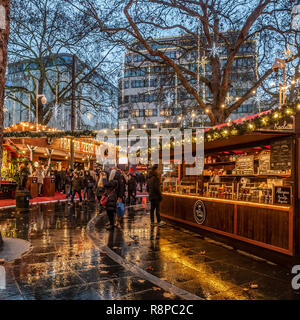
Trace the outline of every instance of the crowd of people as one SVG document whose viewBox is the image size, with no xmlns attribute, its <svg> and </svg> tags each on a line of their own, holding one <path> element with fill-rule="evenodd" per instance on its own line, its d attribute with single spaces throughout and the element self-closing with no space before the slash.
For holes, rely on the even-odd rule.
<svg viewBox="0 0 300 320">
<path fill-rule="evenodd" d="M 142 173 L 136 171 L 130 167 L 128 171 L 124 171 L 117 166 L 112 167 L 108 170 L 104 170 L 100 168 L 93 170 L 89 170 L 79 169 L 75 170 L 63 168 L 59 171 L 57 167 L 50 168 L 42 165 L 34 169 L 33 176 L 37 176 L 39 195 L 43 194 L 43 186 L 44 178 L 48 176 L 55 177 L 55 192 L 65 193 L 70 205 L 74 203 L 75 196 L 78 195 L 80 205 L 84 201 L 93 201 L 97 200 L 100 204 L 100 208 L 105 209 L 107 213 L 109 221 L 108 229 L 113 230 L 115 226 L 121 226 L 122 221 L 122 211 L 125 206 L 132 206 L 136 204 L 137 198 L 137 191 L 142 192 L 147 189 L 151 206 L 150 216 L 151 220 L 151 224 L 154 224 L 154 212 L 156 212 L 157 225 L 162 225 L 159 210 L 159 204 L 161 200 L 160 180 L 157 166 L 154 166 L 147 176 Z M 120 211 L 121 214 L 115 214 Z"/>
</svg>

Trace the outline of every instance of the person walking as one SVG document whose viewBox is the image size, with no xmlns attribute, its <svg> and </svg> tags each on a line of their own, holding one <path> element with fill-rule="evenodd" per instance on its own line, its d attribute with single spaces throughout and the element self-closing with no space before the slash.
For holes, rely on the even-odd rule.
<svg viewBox="0 0 300 320">
<path fill-rule="evenodd" d="M 61 177 L 60 172 L 56 166 L 55 166 L 54 170 L 55 180 L 55 192 L 60 192 L 61 190 Z"/>
<path fill-rule="evenodd" d="M 80 203 L 82 203 L 81 188 L 82 190 L 82 179 L 77 172 L 74 172 L 74 176 L 72 180 L 72 195 L 71 202 L 74 203 L 74 198 L 76 193 L 77 193 L 79 197 Z"/>
<path fill-rule="evenodd" d="M 29 163 L 30 162 L 26 161 L 22 163 L 21 164 L 19 170 L 19 183 L 18 185 L 19 189 L 26 189 L 26 187 L 29 175 L 30 175 Z"/>
<path fill-rule="evenodd" d="M 66 189 L 66 198 L 70 198 L 72 194 L 72 186 L 73 170 L 71 169 L 67 169 L 65 181 Z"/>
<path fill-rule="evenodd" d="M 37 181 L 38 185 L 38 196 L 41 196 L 42 192 L 42 189 L 44 181 L 45 175 L 45 171 L 43 167 L 44 166 L 39 166 L 39 167 L 36 172 Z"/>
<path fill-rule="evenodd" d="M 84 193 L 84 200 L 90 200 L 92 199 L 92 195 L 94 186 L 94 180 L 92 176 L 91 176 L 89 170 L 85 171 L 83 179 Z"/>
<path fill-rule="evenodd" d="M 114 230 L 115 222 L 115 218 L 117 202 L 117 194 L 116 190 L 117 186 L 117 182 L 113 180 L 112 180 L 105 185 L 105 188 L 107 196 L 108 200 L 107 198 L 106 210 L 108 217 L 109 221 L 109 225 L 107 229 L 111 231 Z"/>
<path fill-rule="evenodd" d="M 60 188 L 61 186 L 61 188 L 60 192 L 63 193 L 67 192 L 66 191 L 65 189 L 66 183 L 66 173 L 67 169 L 66 171 L 65 167 L 62 167 L 62 170 L 60 172 L 61 184 Z"/>
<path fill-rule="evenodd" d="M 162 199 L 161 189 L 160 182 L 158 166 L 154 165 L 151 170 L 149 174 L 149 176 L 147 186 L 149 194 L 149 198 L 151 205 L 150 213 L 151 225 L 154 225 L 154 211 L 156 216 L 158 226 L 162 226 L 166 224 L 165 223 L 161 221 L 160 212 L 160 203 Z"/>
<path fill-rule="evenodd" d="M 130 205 L 134 205 L 136 204 L 136 200 L 137 182 L 137 178 L 133 170 L 129 173 L 128 180 L 128 204 Z"/>
<path fill-rule="evenodd" d="M 104 189 L 104 185 L 108 182 L 107 179 L 107 175 L 105 171 L 100 171 L 99 173 L 98 182 L 97 180 L 96 195 L 99 202 L 105 190 Z"/>
</svg>

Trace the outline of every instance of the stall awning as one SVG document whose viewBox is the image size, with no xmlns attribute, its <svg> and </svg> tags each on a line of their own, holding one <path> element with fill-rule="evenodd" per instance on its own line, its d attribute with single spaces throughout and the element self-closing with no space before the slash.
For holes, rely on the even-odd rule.
<svg viewBox="0 0 300 320">
<path fill-rule="evenodd" d="M 242 147 L 246 145 L 258 143 L 276 138 L 285 137 L 293 135 L 293 133 L 289 132 L 271 132 L 253 131 L 252 133 L 232 137 L 232 136 L 228 139 L 222 139 L 210 142 L 205 142 L 205 150 L 222 149 L 222 148 L 227 149 L 232 146 L 237 147 L 237 146 Z"/>
</svg>

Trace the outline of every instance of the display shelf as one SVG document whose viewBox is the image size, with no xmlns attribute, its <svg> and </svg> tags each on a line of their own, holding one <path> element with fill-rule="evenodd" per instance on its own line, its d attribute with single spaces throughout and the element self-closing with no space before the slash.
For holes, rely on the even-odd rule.
<svg viewBox="0 0 300 320">
<path fill-rule="evenodd" d="M 257 174 L 253 175 L 219 175 L 220 179 L 222 177 L 253 177 L 258 178 L 256 177 L 260 178 L 273 177 L 277 177 L 284 178 L 291 177 L 291 174 L 287 175 L 271 174 L 263 174 L 265 175 L 260 174 Z M 212 177 L 212 175 L 202 175 L 205 177 Z"/>
<path fill-rule="evenodd" d="M 230 161 L 232 162 L 221 162 L 209 163 L 205 163 L 203 164 L 208 166 L 211 165 L 231 165 L 235 164 L 235 161 Z"/>
</svg>

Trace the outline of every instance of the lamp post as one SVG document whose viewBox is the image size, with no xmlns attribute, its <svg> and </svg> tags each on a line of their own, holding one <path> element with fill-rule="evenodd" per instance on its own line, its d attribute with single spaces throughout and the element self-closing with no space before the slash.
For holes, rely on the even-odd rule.
<svg viewBox="0 0 300 320">
<path fill-rule="evenodd" d="M 36 80 L 36 131 L 38 131 L 38 121 L 39 123 L 38 118 L 39 114 L 38 105 L 38 99 L 41 98 L 41 101 L 44 106 L 47 102 L 47 100 L 44 94 L 38 94 L 38 80 Z"/>
</svg>

